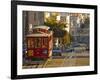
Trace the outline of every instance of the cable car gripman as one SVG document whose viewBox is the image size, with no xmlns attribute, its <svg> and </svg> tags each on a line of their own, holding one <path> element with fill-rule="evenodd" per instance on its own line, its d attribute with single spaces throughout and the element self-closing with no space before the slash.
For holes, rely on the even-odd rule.
<svg viewBox="0 0 100 80">
<path fill-rule="evenodd" d="M 53 32 L 48 30 L 50 28 L 46 26 L 37 26 L 33 28 L 33 30 L 32 34 L 28 34 L 26 37 L 27 47 L 27 56 L 33 58 L 50 58 L 48 57 L 52 56 L 53 42 Z"/>
</svg>

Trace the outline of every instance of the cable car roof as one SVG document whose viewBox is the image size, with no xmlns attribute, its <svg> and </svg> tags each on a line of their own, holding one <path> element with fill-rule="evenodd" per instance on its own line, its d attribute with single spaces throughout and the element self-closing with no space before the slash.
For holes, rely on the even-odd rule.
<svg viewBox="0 0 100 80">
<path fill-rule="evenodd" d="M 46 29 L 47 30 L 51 28 L 47 26 L 36 26 L 32 28 L 34 29 L 41 28 L 42 29 Z"/>
<path fill-rule="evenodd" d="M 49 37 L 51 35 L 49 34 L 31 34 L 27 35 L 27 37 Z"/>
</svg>

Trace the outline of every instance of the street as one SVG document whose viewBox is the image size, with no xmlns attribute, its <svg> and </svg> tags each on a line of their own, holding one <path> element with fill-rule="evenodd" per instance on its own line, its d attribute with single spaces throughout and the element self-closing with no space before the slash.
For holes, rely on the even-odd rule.
<svg viewBox="0 0 100 80">
<path fill-rule="evenodd" d="M 79 66 L 88 66 L 89 64 L 89 53 L 88 52 L 84 52 L 82 53 L 66 53 L 68 54 L 63 53 L 63 56 L 53 56 L 44 61 L 37 64 L 33 64 L 26 66 L 28 65 L 24 65 L 23 68 L 23 69 L 34 68 L 46 68 L 59 67 L 70 67 L 74 66 L 72 67 Z"/>
</svg>

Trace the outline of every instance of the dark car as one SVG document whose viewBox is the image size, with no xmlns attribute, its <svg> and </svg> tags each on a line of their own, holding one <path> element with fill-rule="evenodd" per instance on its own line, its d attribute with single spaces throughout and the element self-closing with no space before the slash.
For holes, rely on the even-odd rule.
<svg viewBox="0 0 100 80">
<path fill-rule="evenodd" d="M 60 48 L 54 48 L 52 52 L 54 53 L 51 55 L 56 56 L 61 56 L 62 51 L 61 50 Z"/>
</svg>

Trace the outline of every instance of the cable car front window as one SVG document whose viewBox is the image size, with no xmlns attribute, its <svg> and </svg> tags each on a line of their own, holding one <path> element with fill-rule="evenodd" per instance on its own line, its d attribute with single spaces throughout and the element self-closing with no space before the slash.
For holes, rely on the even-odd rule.
<svg viewBox="0 0 100 80">
<path fill-rule="evenodd" d="M 48 38 L 43 38 L 43 43 L 42 47 L 45 48 L 47 48 L 48 40 Z"/>
<path fill-rule="evenodd" d="M 34 42 L 35 46 L 35 48 L 41 48 L 41 38 L 35 38 Z"/>
</svg>

